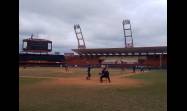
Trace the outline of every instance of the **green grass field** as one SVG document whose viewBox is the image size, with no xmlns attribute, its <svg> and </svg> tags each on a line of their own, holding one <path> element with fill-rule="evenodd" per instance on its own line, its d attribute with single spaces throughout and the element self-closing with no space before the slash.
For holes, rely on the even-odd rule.
<svg viewBox="0 0 187 111">
<path fill-rule="evenodd" d="M 148 72 L 135 74 L 136 75 L 122 76 L 127 74 L 130 72 L 125 71 L 110 69 L 109 70 L 111 74 L 111 80 L 119 75 L 120 85 L 116 85 L 114 80 L 111 84 L 107 83 L 103 83 L 101 86 L 96 84 L 102 84 L 97 81 L 99 70 L 100 69 L 92 69 L 92 76 L 94 79 L 89 81 L 93 83 L 91 86 L 83 84 L 68 84 L 64 85 L 62 79 L 62 83 L 55 82 L 60 78 L 64 78 L 64 80 L 70 78 L 74 78 L 79 81 L 78 79 L 83 78 L 80 82 L 88 81 L 84 79 L 86 75 L 86 69 L 70 69 L 70 72 L 64 72 L 64 69 L 57 68 L 39 67 L 35 67 L 31 68 L 25 68 L 27 69 L 20 68 L 20 74 L 19 103 L 20 111 L 167 111 L 167 70 L 153 70 Z M 125 80 L 132 81 L 143 81 L 142 85 L 138 85 L 134 84 L 131 88 L 131 86 L 127 87 Z M 68 81 L 71 83 L 72 81 Z"/>
</svg>

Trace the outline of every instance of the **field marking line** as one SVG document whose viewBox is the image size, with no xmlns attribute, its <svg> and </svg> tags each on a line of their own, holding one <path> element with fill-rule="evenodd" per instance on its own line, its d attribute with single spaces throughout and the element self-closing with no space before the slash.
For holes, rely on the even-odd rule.
<svg viewBox="0 0 187 111">
<path fill-rule="evenodd" d="M 27 78 L 52 78 L 57 79 L 61 77 L 43 77 L 31 76 L 20 76 L 18 77 Z"/>
</svg>

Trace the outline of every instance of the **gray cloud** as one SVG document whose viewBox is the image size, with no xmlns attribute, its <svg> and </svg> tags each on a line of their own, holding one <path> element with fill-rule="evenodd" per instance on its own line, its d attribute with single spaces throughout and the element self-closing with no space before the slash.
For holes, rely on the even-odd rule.
<svg viewBox="0 0 187 111">
<path fill-rule="evenodd" d="M 71 52 L 71 49 L 77 48 L 77 42 L 76 37 L 74 33 L 73 26 L 75 24 L 80 24 L 82 29 L 87 48 L 101 48 L 120 47 L 124 47 L 124 40 L 122 26 L 122 19 L 131 19 L 134 43 L 135 46 L 152 46 L 167 45 L 167 9 L 166 0 L 90 0 L 92 1 L 84 0 L 20 0 L 20 13 L 19 17 L 20 21 L 20 35 L 19 39 L 20 49 L 21 50 L 22 39 L 27 38 L 32 33 L 37 34 L 38 32 L 40 38 L 48 39 L 53 41 L 53 50 L 63 52 Z"/>
</svg>

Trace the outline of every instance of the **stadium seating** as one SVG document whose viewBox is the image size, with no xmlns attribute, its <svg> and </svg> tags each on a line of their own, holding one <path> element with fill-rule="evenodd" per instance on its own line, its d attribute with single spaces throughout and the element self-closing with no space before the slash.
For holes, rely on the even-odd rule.
<svg viewBox="0 0 187 111">
<path fill-rule="evenodd" d="M 55 65 L 59 66 L 59 64 L 63 64 L 65 61 L 64 55 L 57 55 L 41 54 L 19 54 L 19 61 L 20 65 L 25 65 L 25 64 L 29 65 L 27 64 L 32 65 Z"/>
</svg>

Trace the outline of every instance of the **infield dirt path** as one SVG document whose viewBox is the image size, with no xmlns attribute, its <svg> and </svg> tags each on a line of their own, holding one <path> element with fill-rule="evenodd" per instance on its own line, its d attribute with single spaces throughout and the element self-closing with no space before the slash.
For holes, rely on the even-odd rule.
<svg viewBox="0 0 187 111">
<path fill-rule="evenodd" d="M 109 77 L 111 78 L 111 83 L 110 83 L 106 80 L 103 81 L 103 83 L 100 83 L 99 78 L 100 80 L 99 76 L 97 77 L 91 77 L 91 80 L 86 80 L 86 77 L 80 76 L 82 77 L 77 77 L 61 78 L 63 77 L 59 78 L 55 78 L 54 80 L 46 82 L 47 81 L 45 81 L 41 83 L 45 86 L 54 85 L 70 85 L 77 86 L 75 85 L 84 86 L 90 86 L 88 87 L 92 86 L 111 85 L 118 85 L 118 86 L 120 85 L 129 87 L 136 86 L 141 86 L 144 82 L 144 81 L 136 79 L 128 78 L 126 77 L 133 75 L 140 74 L 138 73 L 128 73 L 130 74 L 120 75 L 113 76 Z"/>
</svg>

